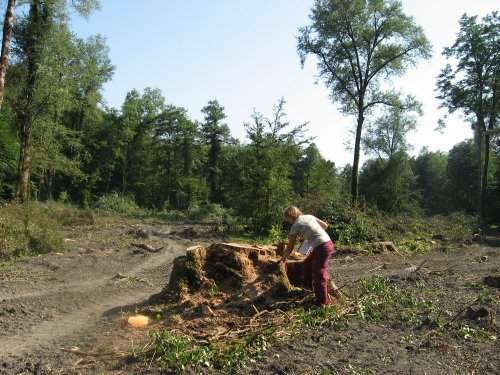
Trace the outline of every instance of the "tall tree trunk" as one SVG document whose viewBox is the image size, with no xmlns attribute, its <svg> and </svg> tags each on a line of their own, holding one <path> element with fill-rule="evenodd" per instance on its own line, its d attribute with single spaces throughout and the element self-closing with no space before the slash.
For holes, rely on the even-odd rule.
<svg viewBox="0 0 500 375">
<path fill-rule="evenodd" d="M 481 215 L 479 219 L 481 224 L 484 222 L 486 202 L 487 197 L 488 181 L 489 160 L 490 158 L 490 134 L 487 132 L 485 132 L 484 141 L 484 160 L 482 176 L 482 182 L 481 203 L 480 201 L 481 209 Z"/>
<path fill-rule="evenodd" d="M 27 202 L 29 198 L 29 190 L 30 168 L 29 168 L 31 157 L 31 151 L 32 147 L 31 140 L 32 125 L 31 120 L 27 118 L 20 119 L 20 154 L 18 166 L 18 179 L 16 189 L 16 197 L 22 202 Z"/>
<path fill-rule="evenodd" d="M 218 160 L 220 149 L 217 138 L 216 134 L 213 134 L 210 141 L 209 160 L 208 177 L 208 181 L 210 192 L 210 201 L 213 203 L 219 203 L 217 191 L 218 179 Z"/>
<path fill-rule="evenodd" d="M 122 196 L 125 196 L 126 189 L 127 185 L 128 175 L 128 146 L 125 146 L 124 153 L 122 159 Z"/>
<path fill-rule="evenodd" d="M 35 100 L 36 86 L 38 71 L 38 56 L 36 44 L 37 40 L 36 35 L 32 35 L 29 39 L 27 48 L 27 78 L 24 89 L 23 98 L 18 116 L 20 143 L 20 155 L 18 169 L 18 180 L 16 190 L 16 197 L 23 202 L 27 202 L 29 198 L 30 165 L 32 149 L 32 131 L 35 118 Z M 30 22 L 37 23 L 39 18 L 39 10 L 37 4 L 32 4 L 30 8 Z"/>
<path fill-rule="evenodd" d="M 360 109 L 358 113 L 357 125 L 356 132 L 355 140 L 354 157 L 352 169 L 351 184 L 351 197 L 352 205 L 355 209 L 358 204 L 358 174 L 360 154 L 360 148 L 362 128 L 364 120 L 363 111 Z"/>
<path fill-rule="evenodd" d="M 0 59 L 0 107 L 2 106 L 4 95 L 5 80 L 6 72 L 8 68 L 9 60 L 8 62 L 10 42 L 12 33 L 12 29 L 14 17 L 14 12 L 16 0 L 8 0 L 4 23 L 2 42 L 1 52 Z"/>
<path fill-rule="evenodd" d="M 30 4 L 29 17 L 29 28 L 28 37 L 26 41 L 25 51 L 27 63 L 27 76 L 20 103 L 17 104 L 17 119 L 19 131 L 20 143 L 20 153 L 18 171 L 18 179 L 16 189 L 16 197 L 23 202 L 27 202 L 29 198 L 30 164 L 32 152 L 32 133 L 36 118 L 36 100 L 37 82 L 39 78 L 39 67 L 41 59 L 41 43 L 43 43 L 43 36 L 47 32 L 50 25 L 50 10 L 48 4 L 37 0 L 32 0 Z"/>
<path fill-rule="evenodd" d="M 483 190 L 482 184 L 483 182 L 483 178 L 482 174 L 483 170 L 483 161 L 482 152 L 483 134 L 482 127 L 479 120 L 478 120 L 475 127 L 475 136 L 476 150 L 477 172 L 477 180 L 478 184 L 477 189 L 477 215 L 478 223 L 481 224 L 483 217 L 483 206 L 482 204 L 483 200 L 482 196 Z"/>
</svg>

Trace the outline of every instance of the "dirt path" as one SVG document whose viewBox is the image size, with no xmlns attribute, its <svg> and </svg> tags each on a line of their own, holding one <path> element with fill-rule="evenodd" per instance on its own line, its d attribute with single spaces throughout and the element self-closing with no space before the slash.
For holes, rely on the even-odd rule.
<svg viewBox="0 0 500 375">
<path fill-rule="evenodd" d="M 209 229 L 199 226 L 157 224 L 143 226 L 112 225 L 105 228 L 87 228 L 69 233 L 65 240 L 68 250 L 63 254 L 50 254 L 24 259 L 0 270 L 0 373 L 20 373 L 19 362 L 24 358 L 45 357 L 64 347 L 71 347 L 93 339 L 102 329 L 100 320 L 105 317 L 133 310 L 151 296 L 161 291 L 167 282 L 174 258 L 184 254 L 186 249 L 194 243 L 206 243 L 205 235 Z M 158 252 L 150 252 L 132 245 L 134 243 L 144 243 L 156 249 L 162 247 Z"/>
</svg>

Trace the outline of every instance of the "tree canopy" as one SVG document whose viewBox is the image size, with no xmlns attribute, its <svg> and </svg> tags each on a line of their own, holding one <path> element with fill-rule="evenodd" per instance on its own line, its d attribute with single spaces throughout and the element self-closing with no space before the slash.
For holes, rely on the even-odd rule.
<svg viewBox="0 0 500 375">
<path fill-rule="evenodd" d="M 460 29 L 455 42 L 451 47 L 446 47 L 443 52 L 444 57 L 457 59 L 454 68 L 450 63 L 442 70 L 437 82 L 438 97 L 441 101 L 441 106 L 447 108 L 450 113 L 461 111 L 466 117 L 474 130 L 477 152 L 478 179 L 479 183 L 477 205 L 479 222 L 483 220 L 488 184 L 488 175 L 490 159 L 491 139 L 498 131 L 498 115 L 500 107 L 500 51 L 499 47 L 500 39 L 500 19 L 496 11 L 483 18 L 480 24 L 475 16 L 463 15 L 459 21 Z"/>
<path fill-rule="evenodd" d="M 393 77 L 402 75 L 408 67 L 416 64 L 419 58 L 429 58 L 431 54 L 431 46 L 421 27 L 415 24 L 413 18 L 404 14 L 401 2 L 392 0 L 316 0 L 310 14 L 311 24 L 299 29 L 298 50 L 303 65 L 308 54 L 317 57 L 318 75 L 330 90 L 331 100 L 339 104 L 343 113 L 356 116 L 354 152 L 351 181 L 351 193 L 353 204 L 357 205 L 358 193 L 358 173 L 361 137 L 365 118 L 376 105 L 394 106 L 397 94 L 388 90 L 387 85 L 381 83 Z"/>
</svg>

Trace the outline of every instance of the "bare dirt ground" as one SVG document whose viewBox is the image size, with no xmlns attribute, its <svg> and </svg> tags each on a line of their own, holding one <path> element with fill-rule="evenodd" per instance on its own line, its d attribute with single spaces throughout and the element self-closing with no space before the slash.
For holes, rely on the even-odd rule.
<svg viewBox="0 0 500 375">
<path fill-rule="evenodd" d="M 219 240 L 211 231 L 211 227 L 191 224 L 144 223 L 140 224 L 109 224 L 78 228 L 64 234 L 67 251 L 61 254 L 50 254 L 24 259 L 0 268 L 0 374 L 127 374 L 148 373 L 143 364 L 104 360 L 98 356 L 99 352 L 128 353 L 136 352 L 144 343 L 144 332 L 126 325 L 126 317 L 148 305 L 148 299 L 163 290 L 168 281 L 174 258 L 185 254 L 187 248 L 194 245 L 207 245 Z M 474 336 L 484 319 L 489 332 L 499 335 L 497 321 L 500 315 L 500 293 L 498 287 L 485 285 L 483 278 L 500 273 L 500 247 L 498 241 L 462 247 L 451 253 L 437 252 L 424 255 L 408 255 L 403 253 L 361 254 L 338 250 L 330 262 L 330 272 L 338 285 L 348 287 L 363 277 L 387 276 L 403 289 L 425 295 L 446 311 L 442 321 L 465 327 L 476 327 L 469 337 L 451 329 L 437 331 L 430 326 L 413 327 L 354 320 L 341 330 L 330 327 L 307 330 L 271 348 L 249 365 L 245 372 L 257 374 L 500 374 L 500 340 Z M 144 243 L 159 251 L 153 252 L 137 247 L 133 243 Z"/>
</svg>

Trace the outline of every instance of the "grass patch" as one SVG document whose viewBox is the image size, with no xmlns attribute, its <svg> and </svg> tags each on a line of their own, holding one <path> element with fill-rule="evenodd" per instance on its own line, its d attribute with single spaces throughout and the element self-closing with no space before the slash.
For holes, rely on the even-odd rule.
<svg viewBox="0 0 500 375">
<path fill-rule="evenodd" d="M 189 368 L 198 372 L 204 369 L 220 369 L 228 373 L 236 373 L 246 367 L 246 363 L 253 357 L 257 356 L 266 350 L 272 340 L 272 336 L 264 333 L 246 336 L 235 339 L 228 342 L 219 341 L 202 345 L 197 344 L 187 336 L 174 335 L 173 333 L 165 331 L 159 332 L 151 332 L 150 335 L 153 339 L 152 343 L 145 347 L 139 357 L 143 362 L 150 365 L 153 363 L 162 370 L 166 369 L 175 371 L 176 373 L 183 372 Z"/>
<path fill-rule="evenodd" d="M 0 260 L 6 261 L 19 256 L 43 254 L 53 252 L 62 252 L 65 247 L 60 233 L 63 227 L 79 225 L 90 225 L 95 223 L 94 216 L 91 211 L 60 203 L 54 202 L 41 203 L 36 202 L 25 204 L 12 203 L 0 207 Z"/>
</svg>

